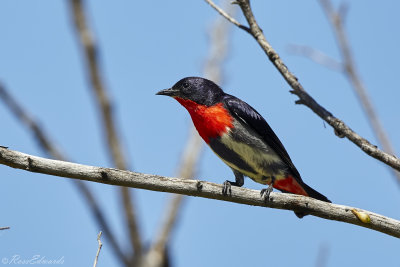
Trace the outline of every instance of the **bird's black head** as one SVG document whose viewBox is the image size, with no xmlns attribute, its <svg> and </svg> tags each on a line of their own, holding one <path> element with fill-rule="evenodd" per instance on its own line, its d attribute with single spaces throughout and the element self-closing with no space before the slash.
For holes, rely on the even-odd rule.
<svg viewBox="0 0 400 267">
<path fill-rule="evenodd" d="M 210 80 L 199 77 L 186 77 L 177 82 L 172 88 L 167 89 L 159 91 L 156 95 L 165 95 L 173 97 L 185 99 L 193 101 L 201 105 L 211 106 L 219 102 L 222 97 L 224 93 L 220 87 Z"/>
</svg>

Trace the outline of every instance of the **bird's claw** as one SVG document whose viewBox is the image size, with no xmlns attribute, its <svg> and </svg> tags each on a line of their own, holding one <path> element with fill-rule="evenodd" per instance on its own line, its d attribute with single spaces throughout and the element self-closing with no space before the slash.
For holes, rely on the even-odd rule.
<svg viewBox="0 0 400 267">
<path fill-rule="evenodd" d="M 230 196 L 232 194 L 231 187 L 231 183 L 229 181 L 225 181 L 223 184 L 222 194 L 225 196 L 229 195 L 228 194 L 228 192 Z"/>
<path fill-rule="evenodd" d="M 268 187 L 268 188 L 261 189 L 260 195 L 262 199 L 263 197 L 265 201 L 269 201 L 270 199 L 270 194 L 273 190 L 272 182 Z"/>
</svg>

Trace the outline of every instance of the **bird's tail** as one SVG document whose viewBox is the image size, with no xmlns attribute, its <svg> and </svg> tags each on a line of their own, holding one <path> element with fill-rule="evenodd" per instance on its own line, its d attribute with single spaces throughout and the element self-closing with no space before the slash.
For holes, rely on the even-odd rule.
<svg viewBox="0 0 400 267">
<path fill-rule="evenodd" d="M 331 203 L 331 201 L 325 196 L 315 190 L 303 182 L 302 185 L 302 187 L 309 197 L 326 202 Z M 300 218 L 301 218 L 307 215 L 307 213 L 303 212 L 295 212 L 296 216 Z"/>
<path fill-rule="evenodd" d="M 311 197 L 322 201 L 331 203 L 331 201 L 325 196 L 315 190 L 306 184 L 304 182 L 302 186 L 310 198 Z"/>
</svg>

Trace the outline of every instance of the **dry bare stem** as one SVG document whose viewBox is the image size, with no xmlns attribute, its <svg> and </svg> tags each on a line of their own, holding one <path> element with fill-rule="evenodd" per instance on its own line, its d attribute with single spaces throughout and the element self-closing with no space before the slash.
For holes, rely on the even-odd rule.
<svg viewBox="0 0 400 267">
<path fill-rule="evenodd" d="M 102 231 L 100 231 L 97 237 L 98 245 L 98 247 L 94 262 L 93 267 L 96 267 L 98 262 L 99 255 L 103 244 L 102 243 L 100 237 L 101 239 Z"/>
</svg>

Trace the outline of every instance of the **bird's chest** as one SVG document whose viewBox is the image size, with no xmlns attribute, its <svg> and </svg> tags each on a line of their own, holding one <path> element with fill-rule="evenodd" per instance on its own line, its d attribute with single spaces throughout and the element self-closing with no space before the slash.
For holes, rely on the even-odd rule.
<svg viewBox="0 0 400 267">
<path fill-rule="evenodd" d="M 209 143 L 211 138 L 215 138 L 224 135 L 229 129 L 233 127 L 233 120 L 228 111 L 224 107 L 222 103 L 211 106 L 198 105 L 192 101 L 188 100 L 177 99 L 188 111 L 191 116 L 193 122 L 199 134 L 204 140 L 207 143 Z"/>
</svg>

